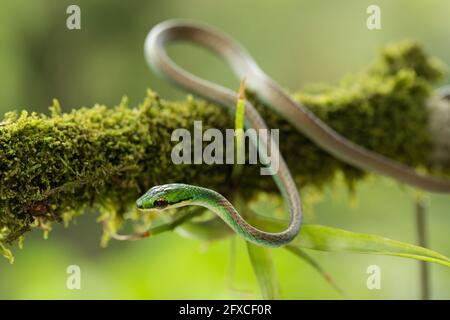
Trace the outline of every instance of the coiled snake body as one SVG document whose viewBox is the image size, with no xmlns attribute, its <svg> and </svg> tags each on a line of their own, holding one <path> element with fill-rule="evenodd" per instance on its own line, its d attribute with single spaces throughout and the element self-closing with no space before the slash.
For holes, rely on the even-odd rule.
<svg viewBox="0 0 450 320">
<path fill-rule="evenodd" d="M 209 26 L 182 20 L 171 20 L 160 23 L 151 30 L 145 41 L 145 55 L 150 66 L 162 75 L 187 90 L 234 110 L 236 101 L 236 93 L 228 89 L 200 78 L 182 69 L 169 58 L 166 52 L 166 47 L 169 42 L 180 41 L 189 41 L 207 48 L 220 55 L 231 67 L 236 75 L 241 79 L 246 78 L 249 89 L 286 119 L 303 134 L 335 157 L 360 169 L 374 172 L 391 177 L 399 181 L 424 190 L 434 192 L 450 193 L 450 182 L 432 177 L 417 174 L 413 169 L 359 146 L 340 135 L 300 104 L 292 99 L 283 89 L 261 70 L 245 49 L 232 39 Z M 137 207 L 142 210 L 161 210 L 188 205 L 198 205 L 206 207 L 214 212 L 220 217 L 236 232 L 250 241 L 267 246 L 280 246 L 290 242 L 299 233 L 302 216 L 301 204 L 297 189 L 289 170 L 279 151 L 278 146 L 270 138 L 258 137 L 258 148 L 267 148 L 270 144 L 271 152 L 279 155 L 279 170 L 273 177 L 288 204 L 290 212 L 290 223 L 286 230 L 280 233 L 267 233 L 253 227 L 246 222 L 223 196 L 209 189 L 183 184 L 173 184 L 153 187 L 137 201 Z M 267 125 L 251 103 L 246 101 L 245 110 L 246 127 L 257 129 L 267 129 Z"/>
</svg>

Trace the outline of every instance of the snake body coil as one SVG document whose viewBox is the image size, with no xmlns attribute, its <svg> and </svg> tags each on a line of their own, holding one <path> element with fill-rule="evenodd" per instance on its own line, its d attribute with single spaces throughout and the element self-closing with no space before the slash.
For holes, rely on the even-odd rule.
<svg viewBox="0 0 450 320">
<path fill-rule="evenodd" d="M 391 177 L 401 182 L 432 192 L 450 192 L 450 182 L 432 177 L 417 174 L 413 169 L 359 146 L 342 136 L 319 119 L 303 106 L 292 99 L 281 87 L 262 71 L 245 49 L 232 39 L 209 26 L 182 20 L 172 20 L 160 23 L 151 30 L 145 41 L 145 55 L 149 64 L 154 70 L 185 89 L 234 110 L 236 99 L 236 93 L 228 89 L 200 78 L 182 69 L 171 60 L 166 52 L 167 43 L 177 41 L 189 41 L 207 48 L 223 57 L 240 79 L 246 78 L 249 87 L 252 91 L 286 119 L 303 134 L 325 150 L 339 159 L 361 169 L 378 173 Z M 300 229 L 302 214 L 300 200 L 297 189 L 289 170 L 279 151 L 278 147 L 274 141 L 258 137 L 258 149 L 271 145 L 271 151 L 279 156 L 279 170 L 273 177 L 289 206 L 290 214 L 290 223 L 287 229 L 280 233 L 267 233 L 253 227 L 246 222 L 223 196 L 209 189 L 183 184 L 172 184 L 153 187 L 136 202 L 139 209 L 146 210 L 162 210 L 187 205 L 197 205 L 205 207 L 213 211 L 235 231 L 250 241 L 267 246 L 280 246 L 290 242 L 298 233 Z M 245 109 L 246 126 L 256 129 L 267 129 L 265 122 L 251 103 L 246 102 Z"/>
</svg>

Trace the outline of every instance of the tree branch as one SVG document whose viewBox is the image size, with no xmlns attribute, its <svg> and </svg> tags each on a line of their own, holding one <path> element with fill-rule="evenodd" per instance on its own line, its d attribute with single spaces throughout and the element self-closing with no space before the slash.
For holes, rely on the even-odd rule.
<svg viewBox="0 0 450 320">
<path fill-rule="evenodd" d="M 164 183 L 181 182 L 205 186 L 226 193 L 232 165 L 174 165 L 169 154 L 176 143 L 171 141 L 171 133 L 178 128 L 186 128 L 192 131 L 194 120 L 203 120 L 203 128 L 233 128 L 232 117 L 218 106 L 191 98 L 181 102 L 161 100 L 154 92 L 149 91 L 143 103 L 135 108 L 128 107 L 126 98 L 115 108 L 98 105 L 62 113 L 56 100 L 49 115 L 7 113 L 0 127 L 0 244 L 11 243 L 33 227 L 37 216 L 50 221 L 70 220 L 74 216 L 82 213 L 85 208 L 99 209 L 103 212 L 111 212 L 120 217 L 132 209 L 135 199 L 151 186 Z M 442 68 L 415 43 L 406 42 L 385 48 L 375 63 L 358 74 L 346 77 L 337 87 L 323 87 L 294 95 L 297 99 L 332 127 L 354 142 L 411 166 L 424 168 L 430 171 L 450 172 L 450 163 L 436 165 L 429 156 L 433 148 L 433 137 L 430 133 L 429 111 L 425 106 L 433 85 L 442 74 Z M 271 128 L 280 128 L 281 150 L 299 186 L 312 186 L 320 188 L 332 182 L 337 172 L 342 172 L 350 187 L 364 176 L 362 172 L 337 160 L 320 149 L 291 126 L 288 122 L 272 112 L 260 103 L 256 104 Z M 260 176 L 257 166 L 246 165 L 242 173 L 240 186 L 245 198 L 260 190 L 271 191 L 277 190 L 270 178 Z"/>
</svg>

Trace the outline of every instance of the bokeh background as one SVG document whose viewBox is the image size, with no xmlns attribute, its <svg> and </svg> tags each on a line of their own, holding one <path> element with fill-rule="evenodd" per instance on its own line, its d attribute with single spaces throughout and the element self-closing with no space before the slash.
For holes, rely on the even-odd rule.
<svg viewBox="0 0 450 320">
<path fill-rule="evenodd" d="M 64 110 L 101 103 L 113 106 L 118 103 L 123 95 L 127 95 L 132 106 L 143 100 L 147 87 L 156 90 L 165 98 L 175 99 L 184 98 L 185 94 L 150 72 L 143 57 L 143 42 L 149 29 L 158 22 L 170 18 L 192 18 L 213 24 L 235 37 L 246 46 L 265 70 L 288 89 L 294 91 L 314 82 L 335 83 L 347 73 L 356 71 L 370 62 L 383 44 L 405 39 L 415 39 L 423 43 L 428 51 L 450 65 L 450 2 L 446 0 L 415 1 L 407 0 L 387 1 L 345 0 L 337 2 L 288 0 L 276 1 L 237 0 L 141 1 L 99 0 L 94 1 L 2 0 L 0 6 L 0 112 L 23 109 L 45 113 L 53 98 L 59 98 Z M 227 282 L 230 259 L 230 240 L 207 245 L 183 239 L 174 233 L 136 242 L 113 242 L 105 249 L 99 249 L 101 230 L 94 214 L 85 214 L 67 229 L 59 225 L 55 227 L 48 240 L 44 240 L 41 232 L 35 231 L 27 236 L 23 250 L 15 250 L 16 262 L 12 265 L 0 258 L 0 299 L 27 298 L 127 299 L 210 298 L 260 298 L 242 240 L 238 240 L 236 269 L 233 286 L 245 293 L 231 289 Z M 415 244 L 414 209 L 413 196 L 394 183 L 380 178 L 359 184 L 354 196 L 350 197 L 346 189 L 338 187 L 328 190 L 308 214 L 307 221 L 359 232 L 372 233 Z M 334 278 L 350 298 L 371 299 L 419 299 L 418 262 L 401 258 L 348 254 L 310 252 Z M 291 299 L 340 299 L 339 295 L 307 264 L 282 250 L 273 250 L 284 297 Z M 173 48 L 172 53 L 181 65 L 217 82 L 236 88 L 238 84 L 226 66 L 217 59 L 198 49 L 181 45 Z M 429 247 L 449 256 L 450 200 L 448 196 L 431 196 L 428 223 Z M 450 271 L 444 267 L 431 264 L 432 298 L 450 299 Z M 380 5 L 382 12 L 382 31 L 369 31 L 366 27 L 366 8 L 371 4 Z M 66 28 L 66 8 L 70 3 L 81 6 L 82 30 L 72 32 Z M 66 287 L 66 267 L 73 264 L 80 265 L 82 274 L 82 289 L 70 291 Z M 381 290 L 367 290 L 366 285 L 366 267 L 373 264 L 379 265 L 382 272 Z"/>
</svg>

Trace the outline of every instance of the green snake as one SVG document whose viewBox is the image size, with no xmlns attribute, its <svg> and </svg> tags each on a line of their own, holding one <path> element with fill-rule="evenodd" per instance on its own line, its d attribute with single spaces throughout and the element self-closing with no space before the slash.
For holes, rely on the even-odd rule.
<svg viewBox="0 0 450 320">
<path fill-rule="evenodd" d="M 268 155 L 264 151 L 270 146 L 271 153 L 279 155 L 277 171 L 272 170 L 272 166 L 267 168 L 281 191 L 289 207 L 290 213 L 290 223 L 285 231 L 278 233 L 269 233 L 258 229 L 247 223 L 228 200 L 220 194 L 210 189 L 184 184 L 169 184 L 153 187 L 136 201 L 137 208 L 146 211 L 158 211 L 190 205 L 202 206 L 217 214 L 233 230 L 249 241 L 260 245 L 276 247 L 289 243 L 299 233 L 302 217 L 302 211 L 300 199 L 295 183 L 285 162 L 281 156 L 276 143 L 270 135 L 258 135 L 256 140 L 255 136 L 250 137 L 252 141 L 257 147 L 260 157 L 264 158 Z M 240 104 L 245 104 L 245 126 L 257 129 L 267 129 L 267 126 L 252 104 L 230 90 L 230 101 L 227 105 L 232 110 Z M 262 159 L 263 163 L 268 159 Z"/>
<path fill-rule="evenodd" d="M 148 62 L 153 69 L 181 87 L 222 105 L 233 111 L 235 107 L 236 93 L 228 89 L 200 78 L 182 69 L 171 60 L 166 52 L 167 43 L 178 41 L 189 41 L 205 47 L 222 56 L 240 79 L 246 78 L 250 90 L 287 120 L 302 133 L 319 146 L 337 158 L 363 170 L 375 172 L 426 191 L 446 193 L 450 192 L 450 182 L 430 176 L 419 175 L 413 169 L 360 146 L 345 138 L 327 125 L 299 103 L 295 101 L 259 67 L 247 51 L 231 38 L 210 26 L 183 20 L 169 20 L 159 24 L 150 31 L 145 42 L 145 55 Z M 290 242 L 300 231 L 302 216 L 300 198 L 291 174 L 274 141 L 262 141 L 259 136 L 258 148 L 265 148 L 270 144 L 272 152 L 279 155 L 279 170 L 273 177 L 288 204 L 290 212 L 290 223 L 285 231 L 278 233 L 268 233 L 255 228 L 245 221 L 226 198 L 210 189 L 184 184 L 170 184 L 153 187 L 136 201 L 137 207 L 142 210 L 164 210 L 189 205 L 203 206 L 214 212 L 236 232 L 251 242 L 268 246 L 281 246 Z M 267 125 L 251 103 L 245 101 L 245 115 L 246 127 L 257 129 L 267 129 Z"/>
</svg>

